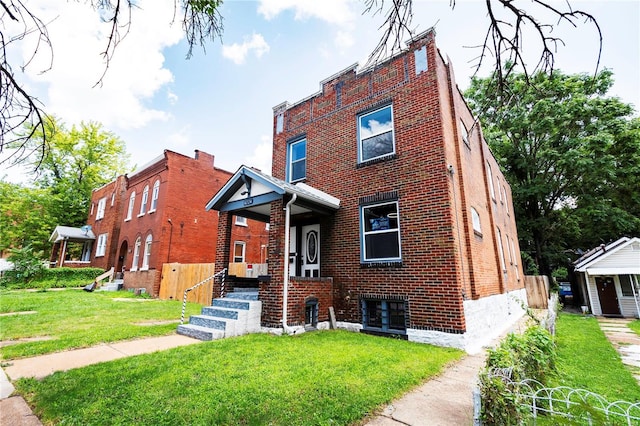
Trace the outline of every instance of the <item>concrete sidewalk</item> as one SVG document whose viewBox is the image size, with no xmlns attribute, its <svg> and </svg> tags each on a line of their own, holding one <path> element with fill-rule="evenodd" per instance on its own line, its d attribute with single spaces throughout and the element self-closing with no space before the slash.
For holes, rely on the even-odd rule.
<svg viewBox="0 0 640 426">
<path fill-rule="evenodd" d="M 8 365 L 0 369 L 0 425 L 25 426 L 38 426 L 42 424 L 34 414 L 21 396 L 10 396 L 15 389 L 9 379 L 14 380 L 27 377 L 42 378 L 58 371 L 63 371 L 126 357 L 159 351 L 192 344 L 201 343 L 201 341 L 180 335 L 172 335 L 134 340 L 100 345 L 93 347 L 62 352 L 7 362 Z"/>
<path fill-rule="evenodd" d="M 370 426 L 427 425 L 431 426 L 446 425 L 471 425 L 473 421 L 473 399 L 472 394 L 477 382 L 478 373 L 485 363 L 486 351 L 472 355 L 466 355 L 459 361 L 449 366 L 443 373 L 410 392 L 386 407 L 377 415 L 372 417 L 366 424 Z M 11 380 L 26 377 L 43 378 L 57 371 L 62 371 L 125 357 L 158 351 L 190 344 L 200 343 L 200 341 L 179 335 L 167 336 L 101 345 L 94 347 L 12 361 L 4 369 Z M 41 425 L 40 421 L 34 416 L 21 396 L 8 397 L 14 389 L 0 368 L 0 385 L 3 390 L 0 396 L 0 425 Z M 521 332 L 525 330 L 528 318 L 525 316 L 491 343 L 495 346 L 509 332 Z"/>
</svg>

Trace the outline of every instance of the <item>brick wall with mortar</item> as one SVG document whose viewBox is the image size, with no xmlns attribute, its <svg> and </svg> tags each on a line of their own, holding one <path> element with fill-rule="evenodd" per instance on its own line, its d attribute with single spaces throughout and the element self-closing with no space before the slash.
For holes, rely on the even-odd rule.
<svg viewBox="0 0 640 426">
<path fill-rule="evenodd" d="M 106 271 L 112 267 L 119 269 L 117 259 L 118 243 L 122 221 L 122 214 L 124 202 L 124 198 L 126 195 L 126 180 L 124 176 L 118 176 L 116 179 L 103 186 L 92 191 L 91 204 L 87 220 L 87 224 L 91 226 L 96 238 L 93 244 L 90 260 L 92 267 L 104 268 Z M 105 250 L 105 254 L 100 256 L 96 256 L 98 237 L 102 234 L 107 234 Z M 105 206 L 104 215 L 101 219 L 97 219 L 99 201 L 104 198 L 105 200 Z"/>
<path fill-rule="evenodd" d="M 334 278 L 334 306 L 339 321 L 361 322 L 359 298 L 365 294 L 370 297 L 399 298 L 408 301 L 409 328 L 462 333 L 465 329 L 463 298 L 482 297 L 495 293 L 499 275 L 496 271 L 494 239 L 484 236 L 489 248 L 475 245 L 468 208 L 484 181 L 481 154 L 491 157 L 483 141 L 475 141 L 482 146 L 472 159 L 461 159 L 457 126 L 459 111 L 466 107 L 455 87 L 451 88 L 448 70 L 435 45 L 433 31 L 415 41 L 408 51 L 370 69 L 359 73 L 350 68 L 322 82 L 321 92 L 294 105 L 284 104 L 275 108 L 273 163 L 274 176 L 285 180 L 287 142 L 302 136 L 307 138 L 306 183 L 341 199 L 341 207 L 332 219 L 321 227 L 321 247 L 330 247 L 321 252 L 321 275 Z M 359 211 L 360 197 L 396 191 L 399 204 L 402 264 L 368 268 L 360 265 Z M 364 110 L 392 104 L 396 150 L 395 155 L 382 161 L 359 166 L 357 152 L 357 118 Z M 413 51 L 426 46 L 428 70 L 416 74 Z M 449 163 L 463 172 L 461 180 L 447 172 Z M 277 126 L 280 114 L 284 129 L 279 133 Z M 484 220 L 495 212 L 485 209 Z M 465 168 L 467 161 L 474 165 Z M 481 199 L 485 188 L 479 191 Z"/>
<path fill-rule="evenodd" d="M 147 291 L 154 296 L 158 296 L 161 279 L 161 271 L 164 263 L 207 263 L 216 261 L 216 247 L 218 224 L 218 212 L 205 210 L 205 205 L 210 199 L 227 181 L 232 173 L 215 167 L 213 155 L 196 150 L 194 158 L 166 150 L 164 155 L 155 162 L 127 179 L 127 191 L 125 196 L 120 239 L 118 244 L 120 255 L 125 257 L 125 267 L 128 272 L 125 277 L 125 288 L 148 287 L 150 278 L 154 282 Z M 149 271 L 159 271 L 152 276 L 141 269 L 143 260 L 145 239 L 152 234 L 151 255 L 149 259 Z M 149 211 L 151 203 L 153 188 L 156 181 L 160 182 L 157 206 L 155 211 Z M 137 271 L 131 271 L 137 237 L 141 240 Z M 147 211 L 143 214 L 139 213 L 145 186 L 149 188 Z M 130 220 L 126 220 L 130 196 L 134 190 L 136 195 Z M 248 242 L 248 251 L 252 253 L 260 250 L 258 240 Z M 258 228 L 260 224 L 250 225 Z"/>
</svg>

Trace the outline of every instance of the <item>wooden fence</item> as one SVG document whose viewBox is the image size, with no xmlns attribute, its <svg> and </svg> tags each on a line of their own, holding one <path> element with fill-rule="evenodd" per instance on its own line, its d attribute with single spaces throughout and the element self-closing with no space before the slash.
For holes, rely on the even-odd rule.
<svg viewBox="0 0 640 426">
<path fill-rule="evenodd" d="M 530 308 L 539 309 L 548 309 L 549 289 L 549 281 L 547 276 L 525 276 L 524 282 L 527 296 L 528 304 Z"/>
<path fill-rule="evenodd" d="M 165 300 L 183 300 L 184 291 L 205 279 L 215 274 L 215 264 L 211 263 L 188 264 L 170 263 L 163 266 L 161 283 L 160 286 L 159 298 Z M 212 291 L 214 286 L 213 282 L 209 282 L 188 293 L 188 301 L 202 304 L 207 306 L 211 304 L 212 296 Z"/>
</svg>

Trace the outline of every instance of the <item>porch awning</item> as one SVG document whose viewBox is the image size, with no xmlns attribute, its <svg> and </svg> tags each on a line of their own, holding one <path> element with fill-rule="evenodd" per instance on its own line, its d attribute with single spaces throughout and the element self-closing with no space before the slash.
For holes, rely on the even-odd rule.
<svg viewBox="0 0 640 426">
<path fill-rule="evenodd" d="M 296 194 L 296 200 L 290 209 L 293 215 L 308 212 L 313 212 L 321 214 L 330 214 L 339 209 L 340 200 L 324 192 L 303 183 L 292 184 L 266 174 L 260 171 L 243 165 L 215 195 L 206 205 L 206 210 L 229 211 L 236 215 L 268 222 L 270 215 L 270 202 L 284 198 L 289 198 Z"/>
<path fill-rule="evenodd" d="M 83 242 L 88 241 L 95 240 L 95 235 L 91 229 L 84 227 L 80 228 L 64 226 L 56 226 L 52 234 L 49 239 L 50 242 L 56 242 L 64 240 L 75 242 Z"/>
</svg>

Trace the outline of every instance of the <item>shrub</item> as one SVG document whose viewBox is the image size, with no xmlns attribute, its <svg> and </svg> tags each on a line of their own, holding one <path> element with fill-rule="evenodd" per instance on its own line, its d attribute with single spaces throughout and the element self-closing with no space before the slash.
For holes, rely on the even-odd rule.
<svg viewBox="0 0 640 426">
<path fill-rule="evenodd" d="M 3 276 L 3 281 L 27 283 L 39 276 L 44 269 L 41 252 L 35 252 L 33 248 L 29 245 L 25 246 L 25 247 L 17 249 L 11 249 L 8 259 L 9 262 L 13 263 L 13 268 L 5 272 Z"/>
<path fill-rule="evenodd" d="M 74 268 L 62 267 L 58 268 L 43 269 L 40 273 L 37 278 L 28 282 L 24 282 L 13 279 L 9 276 L 5 276 L 3 279 L 4 286 L 11 289 L 30 288 L 56 288 L 77 287 L 86 285 L 94 281 L 96 277 L 105 272 L 102 268 Z"/>
<path fill-rule="evenodd" d="M 526 418 L 528 410 L 524 402 L 520 387 L 523 380 L 533 379 L 541 385 L 547 384 L 550 375 L 556 371 L 556 351 L 552 336 L 549 332 L 538 326 L 534 326 L 527 329 L 522 335 L 514 334 L 509 334 L 496 349 L 489 350 L 485 368 L 480 375 L 480 383 L 482 399 L 482 421 L 488 425 L 519 424 Z"/>
</svg>

